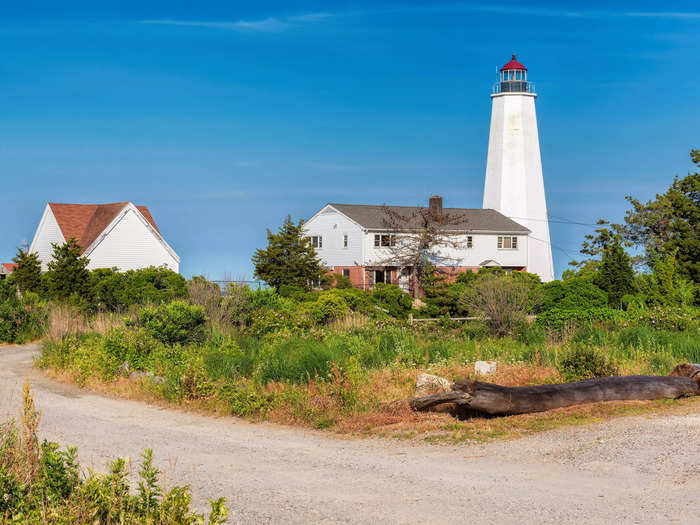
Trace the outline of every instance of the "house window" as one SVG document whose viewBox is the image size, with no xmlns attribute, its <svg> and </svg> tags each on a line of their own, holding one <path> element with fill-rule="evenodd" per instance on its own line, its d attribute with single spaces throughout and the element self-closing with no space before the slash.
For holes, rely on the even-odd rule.
<svg viewBox="0 0 700 525">
<path fill-rule="evenodd" d="M 345 234 L 343 236 L 343 246 L 344 248 L 348 248 L 349 243 L 348 236 L 349 235 Z"/>
<path fill-rule="evenodd" d="M 348 268 L 342 270 L 342 274 L 347 277 L 350 277 L 350 269 L 346 269 Z"/>
<path fill-rule="evenodd" d="M 396 236 L 392 234 L 375 234 L 374 239 L 374 247 L 391 247 L 395 246 L 396 240 Z"/>
<path fill-rule="evenodd" d="M 517 241 L 517 237 L 513 236 L 498 236 L 498 249 L 518 249 Z"/>
<path fill-rule="evenodd" d="M 467 248 L 469 249 L 473 247 L 473 240 L 472 236 L 467 236 Z"/>
<path fill-rule="evenodd" d="M 312 236 L 311 239 L 312 246 L 315 248 L 322 248 L 322 236 Z"/>
</svg>

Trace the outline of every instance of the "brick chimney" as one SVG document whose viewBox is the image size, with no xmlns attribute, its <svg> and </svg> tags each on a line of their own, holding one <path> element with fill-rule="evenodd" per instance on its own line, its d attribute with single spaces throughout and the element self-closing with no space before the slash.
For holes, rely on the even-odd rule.
<svg viewBox="0 0 700 525">
<path fill-rule="evenodd" d="M 435 195 L 429 198 L 429 208 L 434 214 L 438 215 L 442 215 L 442 211 L 443 207 L 442 196 Z"/>
</svg>

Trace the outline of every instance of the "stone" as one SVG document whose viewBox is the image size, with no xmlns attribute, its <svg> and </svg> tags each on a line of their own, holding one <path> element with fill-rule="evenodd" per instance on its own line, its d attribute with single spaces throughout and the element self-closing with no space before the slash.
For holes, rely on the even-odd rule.
<svg viewBox="0 0 700 525">
<path fill-rule="evenodd" d="M 415 391 L 415 397 L 421 397 L 443 392 L 448 392 L 452 390 L 452 385 L 447 379 L 437 376 L 425 373 L 422 373 L 417 376 Z"/>
<path fill-rule="evenodd" d="M 475 373 L 479 375 L 488 375 L 497 372 L 497 361 L 476 361 L 474 365 Z"/>
</svg>

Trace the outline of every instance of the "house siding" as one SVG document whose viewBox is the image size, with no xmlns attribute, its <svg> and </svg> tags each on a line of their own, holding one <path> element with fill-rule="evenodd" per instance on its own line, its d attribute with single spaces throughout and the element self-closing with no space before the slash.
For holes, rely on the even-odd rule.
<svg viewBox="0 0 700 525">
<path fill-rule="evenodd" d="M 88 256 L 90 260 L 88 267 L 90 269 L 115 267 L 122 271 L 142 268 L 150 266 L 164 266 L 175 271 L 179 271 L 179 263 L 169 252 L 147 225 L 137 210 L 130 208 L 126 213 L 118 218 L 112 228 L 107 230 L 97 241 Z"/>
<path fill-rule="evenodd" d="M 363 231 L 361 227 L 331 207 L 327 206 L 303 225 L 308 236 L 322 236 L 322 247 L 315 250 L 325 266 L 329 268 L 342 267 L 351 267 L 360 265 L 363 258 Z M 348 245 L 346 249 L 343 243 L 344 235 L 348 235 Z"/>
<path fill-rule="evenodd" d="M 41 219 L 40 223 L 30 247 L 29 252 L 37 254 L 41 264 L 42 271 L 46 271 L 48 264 L 51 260 L 53 255 L 52 243 L 63 245 L 66 241 L 60 228 L 50 207 L 47 205 Z"/>
</svg>

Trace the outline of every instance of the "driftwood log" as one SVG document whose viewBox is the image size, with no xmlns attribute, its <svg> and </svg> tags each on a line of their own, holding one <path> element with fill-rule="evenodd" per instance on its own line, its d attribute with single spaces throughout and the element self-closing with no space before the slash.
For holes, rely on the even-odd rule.
<svg viewBox="0 0 700 525">
<path fill-rule="evenodd" d="M 447 403 L 455 404 L 458 414 L 482 413 L 492 415 L 507 415 L 539 412 L 567 406 L 605 401 L 671 399 L 700 395 L 700 366 L 688 363 L 677 366 L 669 376 L 633 376 L 603 377 L 570 383 L 519 387 L 509 387 L 478 381 L 462 380 L 452 384 L 452 391 L 417 397 L 407 400 L 410 407 L 417 411 L 433 410 L 437 406 Z"/>
</svg>

